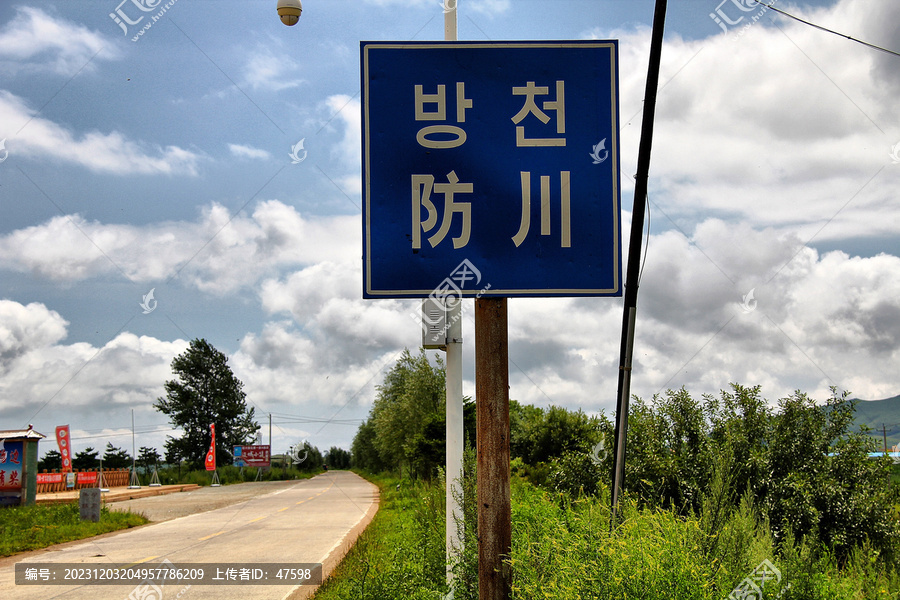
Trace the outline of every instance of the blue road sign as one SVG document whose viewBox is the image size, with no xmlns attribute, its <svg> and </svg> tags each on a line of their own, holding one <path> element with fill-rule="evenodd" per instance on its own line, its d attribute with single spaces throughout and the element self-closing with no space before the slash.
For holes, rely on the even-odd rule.
<svg viewBox="0 0 900 600">
<path fill-rule="evenodd" d="M 361 42 L 363 187 L 363 295 L 367 298 L 426 298 L 437 290 L 460 296 L 621 296 L 621 270 L 617 41 L 537 41 L 533 42 Z"/>
</svg>

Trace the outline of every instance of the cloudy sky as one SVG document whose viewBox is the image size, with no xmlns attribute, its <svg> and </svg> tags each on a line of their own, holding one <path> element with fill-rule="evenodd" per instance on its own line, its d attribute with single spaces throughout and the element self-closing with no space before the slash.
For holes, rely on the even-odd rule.
<svg viewBox="0 0 900 600">
<path fill-rule="evenodd" d="M 276 17 L 274 1 L 179 0 L 166 3 L 142 0 L 5 2 L 0 9 L 0 418 L 0 428 L 71 426 L 75 450 L 112 443 L 129 448 L 132 408 L 138 425 L 137 444 L 159 447 L 172 431 L 152 406 L 170 375 L 169 363 L 193 338 L 204 337 L 228 355 L 266 434 L 272 412 L 275 452 L 304 439 L 324 449 L 348 445 L 380 382 L 403 348 L 420 345 L 416 301 L 361 299 L 359 40 L 442 40 L 444 11 L 439 0 L 306 0 L 300 24 L 288 29 Z M 799 388 L 823 399 L 832 385 L 861 398 L 877 399 L 900 394 L 900 210 L 896 201 L 900 172 L 900 59 L 788 19 L 746 0 L 694 0 L 669 3 L 650 181 L 650 233 L 639 297 L 633 392 L 643 397 L 683 385 L 696 394 L 716 391 L 732 382 L 757 385 L 773 400 Z M 622 305 L 616 298 L 511 299 L 509 309 L 511 397 L 526 402 L 613 413 Z M 459 0 L 460 40 L 546 39 L 619 39 L 623 248 L 627 246 L 653 2 L 640 0 Z M 900 51 L 900 5 L 890 0 L 778 2 L 777 7 L 862 40 Z M 474 396 L 472 300 L 466 300 L 464 392 Z M 291 150 L 302 139 L 304 161 L 292 163 Z"/>
</svg>

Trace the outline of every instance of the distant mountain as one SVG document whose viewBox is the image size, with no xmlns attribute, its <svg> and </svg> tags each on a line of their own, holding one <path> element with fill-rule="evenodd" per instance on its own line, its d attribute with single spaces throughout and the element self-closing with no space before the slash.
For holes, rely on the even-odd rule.
<svg viewBox="0 0 900 600">
<path fill-rule="evenodd" d="M 883 445 L 882 427 L 886 425 L 888 448 L 896 444 L 900 444 L 900 395 L 889 398 L 880 400 L 868 400 L 856 399 L 855 426 L 866 425 L 874 430 L 869 433 L 879 441 L 879 447 Z"/>
</svg>

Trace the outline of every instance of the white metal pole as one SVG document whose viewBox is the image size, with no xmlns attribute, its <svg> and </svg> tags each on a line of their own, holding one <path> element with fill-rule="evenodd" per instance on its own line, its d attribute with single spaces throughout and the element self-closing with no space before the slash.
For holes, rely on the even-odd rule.
<svg viewBox="0 0 900 600">
<path fill-rule="evenodd" d="M 445 20 L 444 18 L 445 41 L 456 41 L 458 38 L 457 16 L 458 10 L 458 0 L 443 0 Z"/>
<path fill-rule="evenodd" d="M 450 310 L 448 315 L 449 331 L 446 355 L 446 511 L 446 543 L 448 584 L 452 585 L 452 575 L 450 564 L 454 549 L 462 550 L 462 538 L 459 534 L 457 523 L 462 523 L 463 513 L 460 503 L 462 490 L 459 480 L 462 476 L 463 462 L 463 438 L 464 432 L 463 419 L 462 366 L 462 334 L 461 299 Z"/>
<path fill-rule="evenodd" d="M 132 467 L 129 482 L 129 489 L 139 489 L 140 487 L 139 480 L 136 473 L 136 451 L 135 434 L 134 413 L 134 409 L 131 410 L 132 416 L 132 438 L 133 444 Z"/>
<path fill-rule="evenodd" d="M 451 569 L 451 560 L 454 550 L 461 551 L 463 541 L 457 528 L 457 523 L 462 523 L 463 513 L 461 505 L 462 488 L 459 481 L 462 476 L 463 462 L 463 405 L 462 382 L 462 340 L 461 299 L 449 310 L 447 316 L 449 326 L 446 355 L 446 534 L 447 582 L 451 589 L 449 598 L 453 597 L 453 575 Z M 445 41 L 456 41 L 458 37 L 458 0 L 444 0 L 444 19 Z"/>
</svg>

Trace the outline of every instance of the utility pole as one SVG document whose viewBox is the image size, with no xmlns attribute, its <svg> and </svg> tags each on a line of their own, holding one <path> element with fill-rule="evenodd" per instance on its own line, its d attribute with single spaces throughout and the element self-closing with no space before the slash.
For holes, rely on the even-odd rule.
<svg viewBox="0 0 900 600">
<path fill-rule="evenodd" d="M 883 432 L 884 450 L 886 454 L 888 452 L 888 448 L 886 436 L 886 426 L 883 422 Z"/>
<path fill-rule="evenodd" d="M 612 522 L 614 527 L 619 498 L 623 486 L 628 416 L 631 387 L 631 377 L 637 297 L 640 272 L 641 251 L 655 110 L 667 0 L 656 0 L 652 29 L 649 65 L 644 98 L 642 125 L 639 147 L 625 288 L 622 333 L 617 391 L 617 403 L 611 496 Z"/>
</svg>

